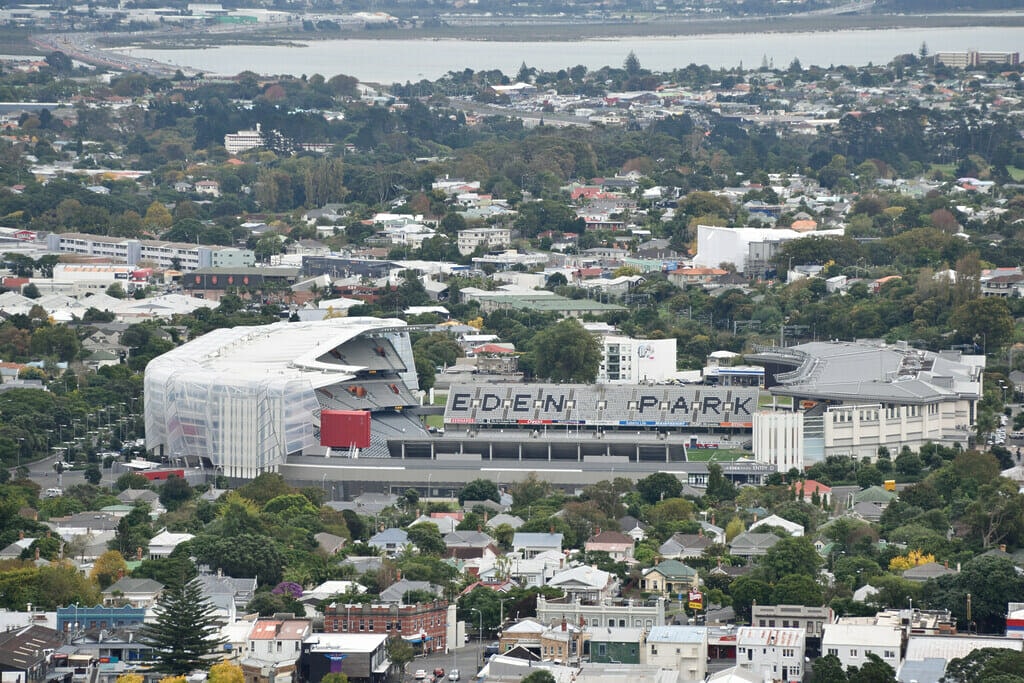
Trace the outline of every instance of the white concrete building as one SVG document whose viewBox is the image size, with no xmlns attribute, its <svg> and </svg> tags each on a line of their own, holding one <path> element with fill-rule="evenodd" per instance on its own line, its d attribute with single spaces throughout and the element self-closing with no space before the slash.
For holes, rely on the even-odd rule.
<svg viewBox="0 0 1024 683">
<path fill-rule="evenodd" d="M 739 273 L 754 273 L 768 269 L 773 259 L 785 241 L 811 236 L 843 236 L 844 230 L 822 230 L 804 233 L 784 228 L 777 229 L 745 227 L 733 228 L 699 225 L 698 230 L 698 239 L 697 252 L 693 260 L 693 266 L 713 268 L 723 263 L 733 263 Z"/>
<path fill-rule="evenodd" d="M 255 255 L 251 250 L 217 245 L 201 245 L 155 240 L 130 239 L 78 233 L 53 233 L 47 236 L 47 246 L 50 251 L 100 257 L 116 262 L 136 265 L 140 267 L 151 264 L 160 268 L 175 268 L 186 271 L 207 267 L 255 266 Z"/>
<path fill-rule="evenodd" d="M 801 628 L 776 628 L 742 627 L 737 630 L 736 642 L 737 666 L 760 676 L 765 680 L 799 683 L 803 679 L 804 668 L 806 631 Z"/>
<path fill-rule="evenodd" d="M 322 447 L 315 433 L 324 409 L 370 411 L 375 421 L 363 452 L 386 456 L 386 434 L 422 428 L 401 410 L 418 402 L 411 392 L 418 388 L 409 336 L 401 320 L 345 317 L 316 321 L 218 329 L 151 360 L 145 371 L 145 415 L 147 448 L 168 454 L 186 453 L 207 458 L 227 476 L 249 478 L 278 469 L 288 454 Z"/>
<path fill-rule="evenodd" d="M 507 228 L 491 227 L 481 227 L 463 230 L 458 233 L 458 248 L 460 253 L 464 255 L 470 254 L 480 246 L 487 251 L 494 249 L 505 249 L 511 244 L 511 230 Z"/>
<path fill-rule="evenodd" d="M 643 340 L 617 335 L 604 334 L 600 336 L 602 358 L 599 366 L 597 383 L 620 384 L 636 384 L 648 382 L 661 382 L 673 376 L 676 371 L 676 338 Z"/>
<path fill-rule="evenodd" d="M 752 445 L 755 461 L 774 465 L 778 472 L 784 473 L 793 468 L 803 471 L 805 467 L 805 441 L 807 437 L 804 428 L 804 414 L 800 412 L 784 412 L 760 411 L 753 415 L 753 434 Z"/>
<path fill-rule="evenodd" d="M 753 438 L 761 458 L 768 458 L 773 444 L 784 448 L 784 455 L 799 463 L 801 443 L 805 465 L 834 455 L 875 458 L 881 445 L 896 453 L 904 446 L 917 450 L 927 443 L 966 447 L 976 420 L 976 402 L 981 398 L 984 358 L 954 351 L 928 352 L 900 343 L 889 345 L 879 342 L 862 340 L 851 342 L 813 342 L 785 348 L 760 348 L 746 358 L 766 365 L 775 374 L 767 384 L 778 412 L 797 411 L 803 414 L 802 436 L 796 434 L 801 424 L 778 419 L 783 432 L 770 435 L 771 429 L 757 429 Z M 761 426 L 773 427 L 773 417 L 764 418 Z"/>
<path fill-rule="evenodd" d="M 690 626 L 654 626 L 648 634 L 645 647 L 642 652 L 641 663 L 648 665 L 679 671 L 683 680 L 690 681 L 703 681 L 707 673 L 707 662 L 708 632 L 706 627 Z"/>
<path fill-rule="evenodd" d="M 759 627 L 742 627 L 736 631 L 736 666 L 761 676 L 766 680 L 798 683 L 804 676 L 804 654 L 806 646 L 806 632 L 802 629 L 763 629 Z"/>
<path fill-rule="evenodd" d="M 877 624 L 873 623 L 839 623 L 823 625 L 822 646 L 822 655 L 836 655 L 844 668 L 852 666 L 860 667 L 868 661 L 868 655 L 873 654 L 892 667 L 894 671 L 899 669 L 902 638 L 900 627 Z"/>
<path fill-rule="evenodd" d="M 258 147 L 263 146 L 264 140 L 260 124 L 257 124 L 255 130 L 246 130 L 231 134 L 226 134 L 224 140 L 224 147 L 229 154 L 234 154 Z"/>
</svg>

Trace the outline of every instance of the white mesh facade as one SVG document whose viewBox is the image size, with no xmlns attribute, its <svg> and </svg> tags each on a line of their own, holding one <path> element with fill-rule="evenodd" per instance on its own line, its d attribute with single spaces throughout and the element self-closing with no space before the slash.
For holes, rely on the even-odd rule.
<svg viewBox="0 0 1024 683">
<path fill-rule="evenodd" d="M 229 477 L 252 478 L 263 472 L 276 471 L 287 455 L 318 444 L 314 430 L 318 427 L 320 406 L 315 390 L 356 377 L 364 367 L 344 364 L 328 354 L 357 336 L 370 333 L 387 336 L 409 368 L 414 367 L 407 333 L 401 320 L 368 318 L 341 318 L 307 323 L 289 323 L 216 330 L 150 361 L 145 372 L 145 412 L 147 449 L 162 449 L 165 455 L 183 454 L 207 457 Z"/>
</svg>

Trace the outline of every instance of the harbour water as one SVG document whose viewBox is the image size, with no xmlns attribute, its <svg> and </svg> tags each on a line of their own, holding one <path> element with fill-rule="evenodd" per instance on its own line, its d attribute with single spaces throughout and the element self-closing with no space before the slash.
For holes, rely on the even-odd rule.
<svg viewBox="0 0 1024 683">
<path fill-rule="evenodd" d="M 664 72 L 693 63 L 718 68 L 757 68 L 765 62 L 782 69 L 796 59 L 804 66 L 885 64 L 898 54 L 916 53 L 924 42 L 931 52 L 976 50 L 1016 52 L 1024 49 L 1024 27 L 973 27 L 952 29 L 944 28 L 857 30 L 804 33 L 743 33 L 686 36 L 591 39 L 568 42 L 513 42 L 461 40 L 378 40 L 364 39 L 312 41 L 298 45 L 237 45 L 185 50 L 133 49 L 131 54 L 212 74 L 231 75 L 247 70 L 261 74 L 324 75 L 348 74 L 366 82 L 387 83 L 437 79 L 450 71 L 499 69 L 507 74 L 515 74 L 522 63 L 544 70 L 556 70 L 580 64 L 592 69 L 608 65 L 621 66 L 628 53 L 634 52 L 644 68 Z"/>
</svg>

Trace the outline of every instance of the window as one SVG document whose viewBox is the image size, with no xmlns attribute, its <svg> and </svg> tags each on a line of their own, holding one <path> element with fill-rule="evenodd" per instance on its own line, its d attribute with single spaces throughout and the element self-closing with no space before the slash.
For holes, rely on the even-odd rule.
<svg viewBox="0 0 1024 683">
<path fill-rule="evenodd" d="M 785 647 L 782 651 L 783 656 L 786 657 L 791 658 L 795 655 L 793 649 L 785 649 Z"/>
<path fill-rule="evenodd" d="M 884 658 L 889 659 L 891 659 L 895 657 L 895 655 L 894 651 L 889 650 L 885 650 L 884 653 Z"/>
<path fill-rule="evenodd" d="M 828 655 L 837 656 L 838 658 L 838 649 L 834 648 L 830 648 L 826 651 Z"/>
<path fill-rule="evenodd" d="M 374 625 L 374 620 L 370 619 L 368 623 L 368 631 L 374 631 L 375 626 Z"/>
<path fill-rule="evenodd" d="M 850 657 L 857 657 L 858 655 L 858 651 L 855 649 L 851 649 L 850 652 Z"/>
<path fill-rule="evenodd" d="M 607 655 L 607 648 L 605 643 L 598 643 L 598 656 L 603 657 Z"/>
<path fill-rule="evenodd" d="M 281 641 L 277 641 L 276 643 L 277 647 L 277 652 L 280 653 L 282 652 L 282 643 Z"/>
<path fill-rule="evenodd" d="M 651 645 L 651 655 L 657 655 L 658 653 L 657 649 L 655 645 Z"/>
</svg>

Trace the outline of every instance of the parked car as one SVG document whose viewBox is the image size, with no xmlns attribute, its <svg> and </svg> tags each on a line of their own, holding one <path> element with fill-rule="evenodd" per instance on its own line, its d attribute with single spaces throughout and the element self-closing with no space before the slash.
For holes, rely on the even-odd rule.
<svg viewBox="0 0 1024 683">
<path fill-rule="evenodd" d="M 427 676 L 426 670 L 420 669 L 415 671 L 414 678 L 415 680 L 420 681 L 426 680 Z"/>
<path fill-rule="evenodd" d="M 439 667 L 434 669 L 433 674 L 436 680 L 443 680 L 445 675 L 445 668 Z"/>
<path fill-rule="evenodd" d="M 456 668 L 450 671 L 448 675 L 449 681 L 460 681 L 460 671 Z"/>
</svg>

